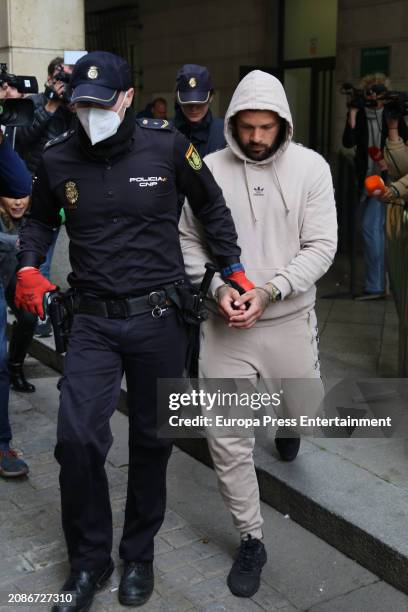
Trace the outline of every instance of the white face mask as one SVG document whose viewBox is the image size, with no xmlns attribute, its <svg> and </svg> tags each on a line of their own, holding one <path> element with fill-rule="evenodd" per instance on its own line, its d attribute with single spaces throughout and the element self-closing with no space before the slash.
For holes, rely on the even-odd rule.
<svg viewBox="0 0 408 612">
<path fill-rule="evenodd" d="M 127 91 L 121 105 L 117 111 L 108 110 L 95 107 L 77 108 L 77 116 L 83 128 L 93 145 L 108 138 L 117 132 L 122 121 L 119 114 L 127 97 Z"/>
</svg>

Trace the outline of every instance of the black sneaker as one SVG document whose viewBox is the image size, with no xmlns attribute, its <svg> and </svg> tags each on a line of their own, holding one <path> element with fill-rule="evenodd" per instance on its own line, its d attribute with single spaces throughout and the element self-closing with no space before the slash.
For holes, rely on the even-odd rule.
<svg viewBox="0 0 408 612">
<path fill-rule="evenodd" d="M 228 586 L 232 594 L 239 597 L 251 597 L 259 590 L 261 571 L 267 560 L 267 556 L 265 548 L 261 541 L 248 535 L 246 539 L 241 540 L 241 544 L 234 562 L 227 579 Z"/>
<path fill-rule="evenodd" d="M 300 437 L 297 433 L 292 430 L 288 429 L 290 428 L 279 427 L 276 433 L 275 440 L 275 445 L 279 453 L 280 457 L 282 461 L 290 462 L 294 460 L 298 454 L 300 447 L 301 442 Z"/>
</svg>

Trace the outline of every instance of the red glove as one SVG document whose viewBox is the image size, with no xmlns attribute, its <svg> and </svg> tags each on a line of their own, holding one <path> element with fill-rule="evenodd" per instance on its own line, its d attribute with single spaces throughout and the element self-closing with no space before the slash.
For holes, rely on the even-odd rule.
<svg viewBox="0 0 408 612">
<path fill-rule="evenodd" d="M 17 272 L 17 281 L 15 295 L 15 304 L 17 308 L 22 308 L 38 316 L 42 319 L 45 318 L 43 301 L 45 293 L 55 290 L 57 286 L 49 282 L 40 272 L 37 268 L 27 268 Z"/>
<path fill-rule="evenodd" d="M 246 277 L 244 270 L 240 270 L 234 272 L 226 277 L 225 276 L 225 280 L 232 281 L 232 286 L 237 285 L 245 292 L 249 291 L 256 286 Z"/>
</svg>

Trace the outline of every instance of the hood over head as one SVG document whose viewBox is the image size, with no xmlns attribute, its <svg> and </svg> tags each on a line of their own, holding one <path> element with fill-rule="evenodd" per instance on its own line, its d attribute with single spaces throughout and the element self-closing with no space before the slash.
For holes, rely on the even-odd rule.
<svg viewBox="0 0 408 612">
<path fill-rule="evenodd" d="M 240 82 L 235 90 L 225 116 L 224 133 L 227 142 L 234 154 L 241 159 L 249 163 L 260 164 L 266 164 L 281 154 L 287 147 L 292 139 L 293 131 L 293 123 L 288 103 L 284 89 L 280 81 L 275 77 L 267 73 L 260 70 L 254 70 L 245 76 Z M 286 137 L 278 150 L 267 159 L 260 161 L 256 161 L 248 158 L 242 150 L 233 135 L 233 131 L 231 123 L 231 118 L 239 112 L 245 110 L 264 110 L 276 112 L 282 118 L 286 120 L 287 124 L 287 130 Z"/>
</svg>

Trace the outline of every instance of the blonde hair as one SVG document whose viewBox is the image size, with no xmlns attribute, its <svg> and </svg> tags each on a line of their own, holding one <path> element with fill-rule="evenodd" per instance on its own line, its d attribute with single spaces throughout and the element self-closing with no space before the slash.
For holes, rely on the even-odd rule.
<svg viewBox="0 0 408 612">
<path fill-rule="evenodd" d="M 0 218 L 3 223 L 6 230 L 10 232 L 14 230 L 18 226 L 15 222 L 13 218 L 5 207 L 2 201 L 2 198 L 7 196 L 0 196 Z M 29 210 L 31 205 L 31 196 L 29 195 L 23 197 L 28 197 L 28 204 L 25 213 L 26 215 Z"/>
<path fill-rule="evenodd" d="M 375 85 L 381 84 L 382 85 L 389 89 L 390 87 L 390 79 L 383 73 L 373 73 L 365 75 L 361 78 L 360 83 L 360 88 L 366 90 Z"/>
<path fill-rule="evenodd" d="M 4 225 L 7 231 L 12 231 L 15 227 L 15 225 L 13 219 L 9 213 L 5 210 L 1 204 L 0 205 L 0 218 Z"/>
</svg>

